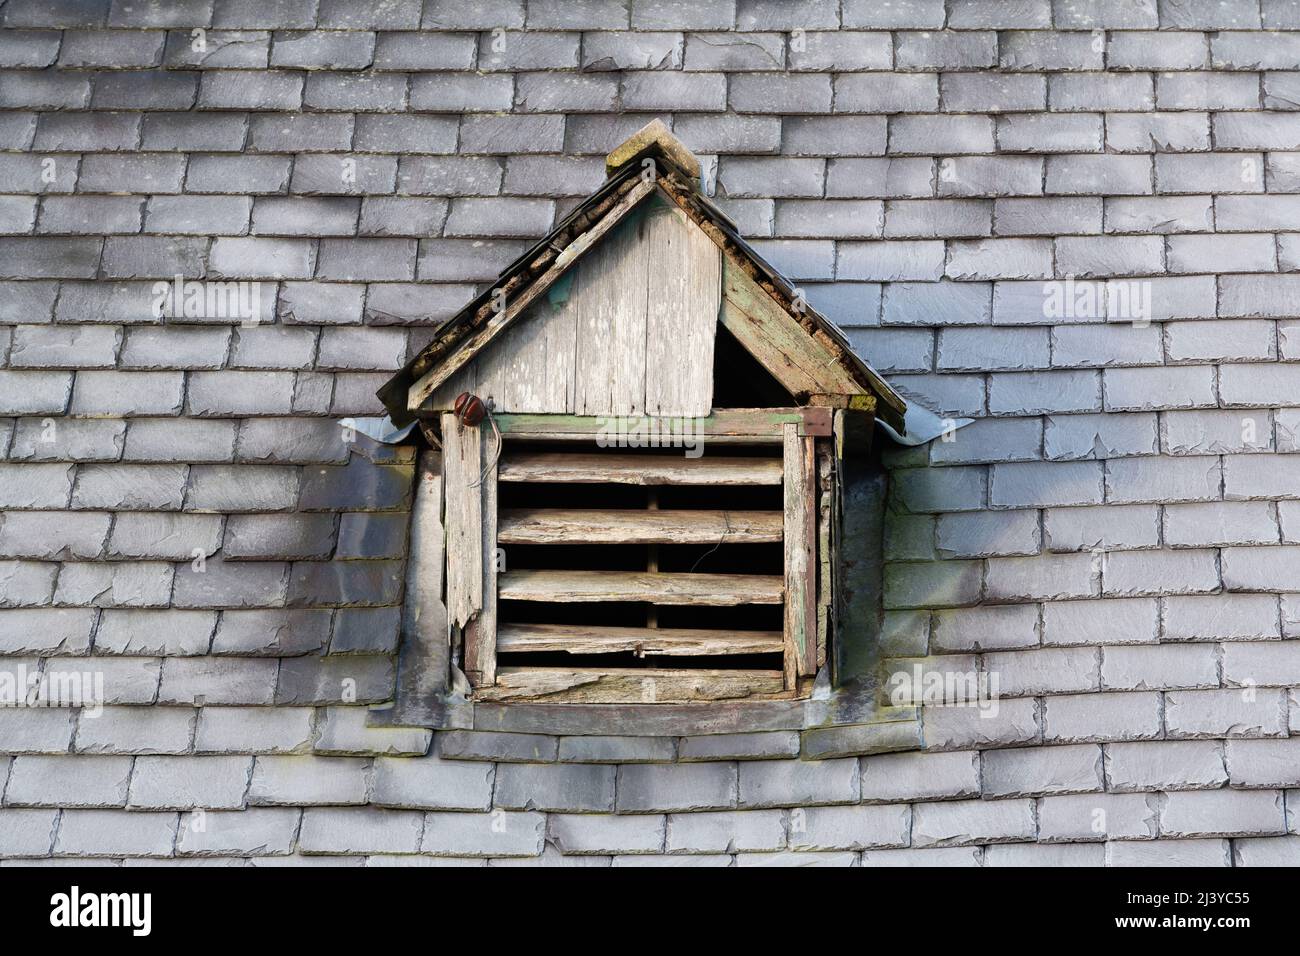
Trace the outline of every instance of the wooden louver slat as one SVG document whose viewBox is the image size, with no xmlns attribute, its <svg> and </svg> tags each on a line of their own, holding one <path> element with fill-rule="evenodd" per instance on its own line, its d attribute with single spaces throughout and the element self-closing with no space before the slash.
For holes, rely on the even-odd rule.
<svg viewBox="0 0 1300 956">
<path fill-rule="evenodd" d="M 535 453 L 516 453 L 505 457 L 500 466 L 498 480 L 504 482 L 597 483 L 641 485 L 780 485 L 782 481 L 782 461 L 776 458 L 720 457 L 687 458 L 683 456 L 655 457 L 644 455 Z"/>
<path fill-rule="evenodd" d="M 499 517 L 498 540 L 501 544 L 728 544 L 781 542 L 783 533 L 782 513 L 777 511 L 641 510 L 597 510 L 518 508 L 502 510 Z"/>
<path fill-rule="evenodd" d="M 580 570 L 513 570 L 498 576 L 500 599 L 505 600 L 563 603 L 588 602 L 647 602 L 658 605 L 731 606 L 746 604 L 782 604 L 783 578 L 779 575 L 680 573 Z"/>
<path fill-rule="evenodd" d="M 574 654 L 590 654 L 627 652 L 672 656 L 712 656 L 747 654 L 782 653 L 783 636 L 781 631 L 730 631 L 678 628 L 630 627 L 609 627 L 557 624 L 502 624 L 498 632 L 498 651 L 504 653 L 535 652 L 562 652 Z"/>
<path fill-rule="evenodd" d="M 783 679 L 780 670 L 688 670 L 666 669 L 525 668 L 503 667 L 498 669 L 496 686 L 477 689 L 474 696 L 480 701 L 539 700 L 552 703 L 686 703 L 754 697 L 776 697 L 783 693 Z"/>
</svg>

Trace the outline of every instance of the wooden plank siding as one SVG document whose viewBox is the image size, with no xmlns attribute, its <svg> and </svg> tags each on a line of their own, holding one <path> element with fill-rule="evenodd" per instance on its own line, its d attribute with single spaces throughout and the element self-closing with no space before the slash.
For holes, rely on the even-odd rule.
<svg viewBox="0 0 1300 956">
<path fill-rule="evenodd" d="M 648 267 L 648 285 L 645 366 L 645 414 L 652 416 L 703 416 L 712 409 L 714 350 L 721 296 L 721 253 L 711 240 L 675 205 L 667 202 L 653 208 L 646 221 L 644 248 Z"/>
<path fill-rule="evenodd" d="M 649 200 L 612 229 L 544 297 L 539 292 L 487 349 L 481 350 L 426 397 L 424 410 L 448 410 L 462 391 L 493 399 L 494 409 L 502 413 L 612 416 L 703 417 L 711 411 L 713 386 L 713 350 L 721 298 L 721 252 L 674 204 Z"/>
<path fill-rule="evenodd" d="M 503 331 L 582 257 L 599 246 L 601 239 L 621 222 L 627 214 L 656 189 L 654 183 L 641 182 L 620 199 L 608 212 L 587 231 L 565 248 L 548 269 L 515 296 L 504 298 L 493 311 L 485 323 L 476 329 L 457 345 L 455 350 L 410 387 L 408 394 L 408 409 L 426 408 L 426 402 L 467 363 L 473 360 L 501 335 Z"/>
</svg>

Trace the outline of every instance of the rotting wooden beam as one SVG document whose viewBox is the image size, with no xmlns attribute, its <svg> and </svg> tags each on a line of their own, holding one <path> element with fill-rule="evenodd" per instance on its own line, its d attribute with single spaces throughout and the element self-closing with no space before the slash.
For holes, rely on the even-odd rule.
<svg viewBox="0 0 1300 956">
<path fill-rule="evenodd" d="M 782 604 L 783 582 L 781 575 L 688 573 L 588 570 L 509 570 L 498 577 L 498 592 L 501 600 L 560 603 L 615 602 L 644 602 L 672 606 L 731 606 L 753 604 Z"/>
<path fill-rule="evenodd" d="M 499 653 L 560 652 L 575 654 L 627 653 L 670 656 L 715 656 L 753 654 L 781 654 L 783 647 L 783 637 L 780 631 L 730 631 L 689 628 L 624 627 L 554 624 L 510 623 L 499 626 L 498 649 Z"/>
<path fill-rule="evenodd" d="M 479 686 L 495 683 L 497 664 L 497 612 L 498 608 L 497 559 L 497 530 L 498 516 L 497 469 L 489 466 L 497 450 L 490 446 L 490 435 L 480 443 L 482 463 L 478 475 L 478 487 L 468 489 L 481 495 L 482 608 L 475 620 L 471 621 L 466 630 L 466 675 L 476 674 Z"/>
<path fill-rule="evenodd" d="M 637 180 L 609 209 L 604 216 L 570 242 L 540 274 L 501 289 L 504 308 L 494 301 L 486 302 L 472 324 L 472 331 L 462 338 L 458 334 L 454 345 L 448 344 L 440 355 L 436 346 L 425 353 L 431 356 L 426 363 L 427 371 L 413 383 L 408 392 L 408 409 L 415 411 L 450 377 L 497 337 L 512 320 L 542 294 L 579 258 L 588 251 L 629 212 L 657 188 L 654 180 Z"/>
<path fill-rule="evenodd" d="M 809 404 L 834 409 L 848 409 L 874 411 L 877 406 L 876 396 L 869 394 L 840 395 L 834 394 L 813 394 L 809 396 Z"/>
<path fill-rule="evenodd" d="M 727 544 L 781 542 L 783 533 L 782 513 L 778 511 L 646 510 L 516 508 L 501 510 L 498 520 L 498 542 L 502 544 Z"/>
<path fill-rule="evenodd" d="M 814 336 L 747 274 L 732 255 L 723 255 L 723 306 L 719 321 L 761 365 L 792 393 L 805 397 L 815 394 L 848 394 L 865 393 L 866 389 L 845 368 L 836 352 Z"/>
<path fill-rule="evenodd" d="M 780 699 L 786 696 L 780 670 L 705 670 L 634 668 L 619 669 L 502 667 L 498 672 L 498 685 L 476 691 L 475 700 L 494 701 L 529 700 L 552 703 L 684 703 L 739 699 Z"/>
<path fill-rule="evenodd" d="M 833 422 L 832 408 L 826 407 L 809 406 L 802 409 L 803 418 L 799 425 L 799 434 L 806 436 L 828 437 L 832 434 Z"/>
<path fill-rule="evenodd" d="M 777 458 L 711 456 L 698 458 L 617 454 L 571 454 L 540 452 L 506 452 L 499 467 L 499 482 L 575 483 L 584 484 L 604 483 L 639 485 L 781 485 L 782 462 Z"/>
</svg>

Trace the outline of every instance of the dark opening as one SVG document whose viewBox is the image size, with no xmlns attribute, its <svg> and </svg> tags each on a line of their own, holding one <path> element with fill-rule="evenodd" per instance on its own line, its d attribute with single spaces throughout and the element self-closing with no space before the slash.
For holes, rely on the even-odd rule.
<svg viewBox="0 0 1300 956">
<path fill-rule="evenodd" d="M 792 407 L 798 404 L 795 398 L 720 324 L 715 335 L 713 408 L 775 408 Z"/>
</svg>

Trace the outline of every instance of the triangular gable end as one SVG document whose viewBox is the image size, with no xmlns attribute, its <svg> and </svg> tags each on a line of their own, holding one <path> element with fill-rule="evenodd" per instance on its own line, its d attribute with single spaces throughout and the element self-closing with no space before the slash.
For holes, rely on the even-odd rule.
<svg viewBox="0 0 1300 956">
<path fill-rule="evenodd" d="M 447 410 L 462 391 L 492 399 L 496 411 L 517 414 L 558 414 L 589 416 L 703 417 L 711 413 L 713 354 L 721 302 L 722 271 L 720 250 L 678 208 L 654 190 L 554 282 L 511 318 L 503 330 L 468 360 L 464 351 L 453 354 L 441 369 L 456 369 L 441 382 L 432 374 L 416 384 L 410 403 L 423 411 Z"/>
<path fill-rule="evenodd" d="M 596 415 L 708 415 L 714 333 L 720 324 L 800 403 L 870 408 L 900 432 L 905 403 L 850 347 L 836 327 L 809 307 L 799 292 L 741 239 L 729 219 L 698 190 L 699 163 L 656 119 L 606 158 L 611 178 L 541 241 L 502 273 L 497 282 L 441 327 L 430 344 L 378 393 L 397 424 L 446 406 L 460 391 L 491 392 L 511 410 Z"/>
</svg>

